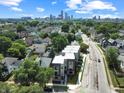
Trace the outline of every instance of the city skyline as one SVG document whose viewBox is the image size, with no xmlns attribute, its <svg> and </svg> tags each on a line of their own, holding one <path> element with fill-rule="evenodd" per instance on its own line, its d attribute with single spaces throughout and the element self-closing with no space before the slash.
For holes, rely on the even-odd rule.
<svg viewBox="0 0 124 93">
<path fill-rule="evenodd" d="M 124 18 L 124 14 L 123 12 L 124 10 L 123 5 L 123 1 L 121 0 L 120 1 L 114 0 L 45 0 L 47 1 L 35 0 L 36 1 L 32 0 L 0 0 L 0 9 L 1 13 L 0 14 L 0 18 L 19 18 L 25 16 L 29 16 L 33 18 L 39 17 L 43 18 L 45 17 L 49 17 L 50 13 L 51 14 L 55 16 L 58 16 L 62 10 L 70 15 L 72 15 L 76 18 L 92 18 L 94 16 L 100 16 L 102 18 Z"/>
</svg>

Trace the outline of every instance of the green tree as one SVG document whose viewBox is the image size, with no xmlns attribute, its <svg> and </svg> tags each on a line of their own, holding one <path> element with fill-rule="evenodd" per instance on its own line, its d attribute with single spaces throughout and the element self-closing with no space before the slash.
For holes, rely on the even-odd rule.
<svg viewBox="0 0 124 93">
<path fill-rule="evenodd" d="M 35 20 L 34 20 L 29 23 L 31 27 L 36 27 L 39 23 L 39 21 Z"/>
<path fill-rule="evenodd" d="M 64 48 L 68 43 L 68 41 L 66 37 L 59 35 L 57 36 L 52 39 L 53 47 L 55 48 L 56 52 L 60 52 L 63 48 L 64 50 Z"/>
<path fill-rule="evenodd" d="M 26 30 L 22 24 L 17 24 L 17 28 L 16 26 L 17 32 L 25 31 Z"/>
<path fill-rule="evenodd" d="M 17 89 L 15 93 L 43 93 L 43 89 L 37 85 L 32 85 L 30 86 L 24 86 Z"/>
<path fill-rule="evenodd" d="M 23 40 L 19 39 L 15 41 L 14 42 L 14 43 L 18 43 L 23 45 L 26 46 L 26 44 Z"/>
<path fill-rule="evenodd" d="M 65 23 L 62 25 L 61 31 L 62 29 L 62 32 L 69 32 L 69 24 Z"/>
<path fill-rule="evenodd" d="M 0 54 L 0 63 L 4 57 L 3 54 Z"/>
<path fill-rule="evenodd" d="M 40 37 L 44 39 L 44 38 L 48 37 L 48 34 L 43 32 L 41 34 L 40 32 Z"/>
<path fill-rule="evenodd" d="M 14 74 L 15 81 L 21 84 L 22 85 L 31 85 L 37 82 L 41 87 L 44 87 L 47 82 L 49 81 L 53 74 L 54 73 L 52 68 L 43 68 L 39 66 L 38 65 L 38 64 L 33 61 L 28 60 L 26 59 L 20 67 L 19 70 L 15 71 L 15 76 Z"/>
<path fill-rule="evenodd" d="M 5 55 L 8 49 L 9 48 L 10 48 L 12 43 L 11 39 L 4 36 L 0 36 L 0 53 L 3 53 Z"/>
<path fill-rule="evenodd" d="M 5 84 L 7 83 L 0 82 L 0 93 L 12 93 L 9 85 Z"/>
<path fill-rule="evenodd" d="M 113 39 L 117 39 L 119 36 L 119 34 L 117 33 L 113 33 L 109 36 Z"/>
<path fill-rule="evenodd" d="M 69 33 L 67 36 L 68 42 L 70 43 L 75 40 L 75 35 L 73 33 Z"/>
<path fill-rule="evenodd" d="M 117 58 L 118 58 L 118 49 L 111 47 L 109 48 L 108 48 L 106 52 L 107 58 L 109 60 L 109 64 L 110 68 L 114 68 L 113 67 L 117 69 L 119 68 L 119 62 Z"/>
<path fill-rule="evenodd" d="M 18 43 L 13 43 L 11 47 L 11 48 L 8 49 L 8 52 L 11 56 L 20 58 L 24 58 L 26 55 L 26 46 Z"/>
<path fill-rule="evenodd" d="M 87 48 L 88 50 L 89 46 L 83 43 L 80 43 L 81 48 L 81 52 L 86 53 L 87 53 Z"/>
<path fill-rule="evenodd" d="M 7 37 L 11 39 L 11 40 L 15 40 L 17 37 L 16 33 L 12 31 L 4 31 L 2 34 L 2 35 Z"/>
</svg>

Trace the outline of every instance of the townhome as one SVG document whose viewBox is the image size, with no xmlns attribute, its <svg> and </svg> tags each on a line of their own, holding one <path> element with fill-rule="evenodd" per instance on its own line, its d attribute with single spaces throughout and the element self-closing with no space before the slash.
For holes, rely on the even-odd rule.
<svg viewBox="0 0 124 93">
<path fill-rule="evenodd" d="M 80 46 L 76 45 L 69 45 L 65 47 L 63 51 L 62 49 L 62 53 L 74 53 L 76 60 L 77 61 L 78 61 L 80 54 Z"/>
<path fill-rule="evenodd" d="M 67 82 L 68 77 L 73 75 L 75 74 L 76 66 L 76 62 L 78 61 L 80 54 L 80 46 L 76 43 L 72 43 L 72 45 L 69 45 L 65 47 L 65 48 L 60 55 L 54 57 L 54 58 L 52 62 L 52 67 L 54 68 L 55 74 L 53 78 L 53 83 L 66 84 Z"/>
<path fill-rule="evenodd" d="M 67 74 L 65 74 L 65 68 L 64 59 L 62 55 L 58 55 L 60 56 L 55 56 L 52 62 L 52 66 L 54 69 L 55 73 L 53 77 L 53 83 L 61 84 L 65 84 L 67 81 Z"/>
<path fill-rule="evenodd" d="M 124 30 L 119 30 L 119 36 L 124 36 Z"/>
<path fill-rule="evenodd" d="M 118 59 L 121 63 L 120 62 L 120 67 L 123 73 L 124 71 L 124 53 L 122 54 L 120 54 L 118 58 Z"/>
</svg>

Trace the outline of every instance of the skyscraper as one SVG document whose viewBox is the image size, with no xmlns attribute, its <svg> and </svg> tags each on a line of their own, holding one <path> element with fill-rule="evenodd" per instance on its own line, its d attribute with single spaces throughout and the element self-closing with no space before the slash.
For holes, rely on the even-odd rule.
<svg viewBox="0 0 124 93">
<path fill-rule="evenodd" d="M 61 17 L 62 21 L 64 18 L 63 14 L 64 15 L 63 9 L 61 12 Z"/>
</svg>

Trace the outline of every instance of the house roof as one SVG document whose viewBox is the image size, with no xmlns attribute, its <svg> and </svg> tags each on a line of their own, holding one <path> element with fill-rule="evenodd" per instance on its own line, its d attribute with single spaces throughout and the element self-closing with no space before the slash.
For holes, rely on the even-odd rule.
<svg viewBox="0 0 124 93">
<path fill-rule="evenodd" d="M 2 62 L 3 63 L 7 66 L 11 65 L 15 66 L 19 66 L 22 62 L 22 60 L 18 60 L 18 58 L 11 57 L 7 57 L 3 59 Z"/>
<path fill-rule="evenodd" d="M 76 45 L 79 46 L 79 43 L 77 41 L 73 41 L 72 43 L 71 41 L 71 45 L 75 45 L 76 47 Z"/>
<path fill-rule="evenodd" d="M 64 58 L 65 59 L 75 59 L 75 57 L 74 53 L 65 53 Z"/>
<path fill-rule="evenodd" d="M 123 61 L 124 61 L 124 55 L 119 55 L 118 60 Z"/>
<path fill-rule="evenodd" d="M 75 57 L 74 53 L 62 53 L 62 55 L 56 56 L 54 58 L 52 64 L 64 64 L 64 61 L 69 59 L 73 59 L 74 61 Z"/>
<path fill-rule="evenodd" d="M 119 49 L 119 53 L 122 54 L 124 54 L 124 49 Z"/>
<path fill-rule="evenodd" d="M 113 43 L 115 42 L 115 40 L 110 38 L 108 41 L 108 42 Z"/>
<path fill-rule="evenodd" d="M 46 45 L 44 44 L 34 44 L 30 47 L 33 51 L 34 49 L 34 53 L 40 53 L 38 54 L 42 53 L 45 53 L 46 47 Z"/>
<path fill-rule="evenodd" d="M 44 67 L 49 67 L 52 60 L 52 58 L 42 57 L 41 58 L 41 66 Z"/>
<path fill-rule="evenodd" d="M 52 64 L 64 64 L 64 57 L 61 55 L 57 56 L 55 56 L 52 62 Z"/>
<path fill-rule="evenodd" d="M 120 39 L 116 39 L 116 42 L 119 43 L 124 43 L 124 41 Z"/>
<path fill-rule="evenodd" d="M 124 34 L 124 30 L 119 30 L 119 32 Z"/>
<path fill-rule="evenodd" d="M 62 49 L 62 53 L 78 53 L 78 52 L 80 48 L 80 46 L 70 45 L 69 45 L 65 47 L 63 51 Z"/>
</svg>

